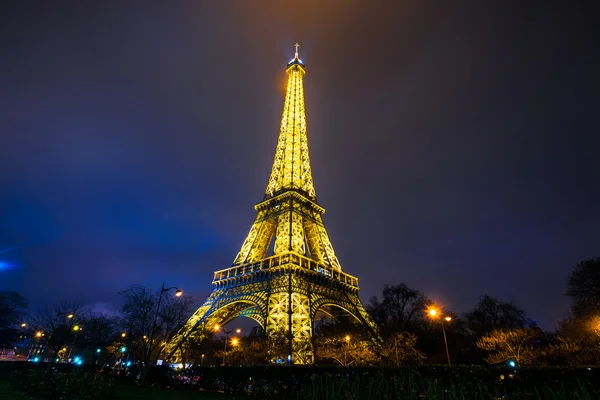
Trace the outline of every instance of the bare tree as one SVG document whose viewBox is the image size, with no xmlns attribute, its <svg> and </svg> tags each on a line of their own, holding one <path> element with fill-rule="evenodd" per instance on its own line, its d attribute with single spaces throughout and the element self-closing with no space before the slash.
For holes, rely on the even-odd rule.
<svg viewBox="0 0 600 400">
<path fill-rule="evenodd" d="M 561 354 L 569 363 L 579 365 L 600 365 L 600 316 L 589 318 L 578 318 L 571 316 L 560 322 L 557 331 L 558 338 L 565 346 Z"/>
<path fill-rule="evenodd" d="M 12 291 L 6 291 L 4 292 L 0 292 L 0 348 L 7 347 L 12 347 L 13 343 L 18 339 L 20 326 L 26 316 L 28 307 L 28 301 L 16 292 Z"/>
<path fill-rule="evenodd" d="M 585 318 L 594 315 L 600 314 L 600 258 L 593 258 L 581 262 L 576 265 L 570 275 L 567 282 L 567 290 L 566 295 L 572 297 L 571 309 L 575 317 L 580 318 Z"/>
<path fill-rule="evenodd" d="M 195 306 L 193 299 L 189 297 L 174 297 L 155 293 L 143 286 L 133 286 L 121 293 L 125 300 L 121 308 L 122 318 L 122 325 L 125 330 L 129 350 L 131 354 L 139 356 L 144 366 L 143 380 L 149 370 L 163 354 L 166 344 L 169 343 L 187 321 Z"/>
<path fill-rule="evenodd" d="M 519 308 L 513 302 L 503 302 L 495 298 L 488 295 L 484 295 L 480 299 L 478 303 L 473 310 L 465 314 L 465 317 L 468 329 L 477 337 L 497 329 L 509 329 L 522 328 L 527 326 L 528 322 L 525 311 Z"/>
<path fill-rule="evenodd" d="M 79 345 L 83 342 L 84 338 L 82 331 L 83 324 L 90 315 L 90 309 L 85 307 L 80 302 L 72 301 L 50 306 L 45 306 L 32 316 L 30 323 L 30 335 L 40 344 L 45 344 L 46 348 L 50 350 L 52 354 L 56 354 L 62 349 L 66 347 L 73 347 Z"/>
<path fill-rule="evenodd" d="M 419 363 L 425 359 L 425 355 L 416 348 L 417 338 L 415 335 L 408 333 L 397 333 L 383 343 L 382 354 L 392 365 L 399 366 L 403 364 L 415 364 Z"/>
<path fill-rule="evenodd" d="M 427 324 L 425 313 L 427 306 L 432 303 L 424 294 L 417 290 L 409 288 L 406 284 L 402 283 L 397 285 L 384 285 L 381 300 L 375 296 L 370 299 L 367 309 L 375 321 L 380 327 L 383 334 L 393 334 L 399 332 L 404 332 L 424 328 Z"/>
<path fill-rule="evenodd" d="M 380 359 L 373 350 L 370 342 L 351 338 L 349 335 L 344 337 L 326 337 L 318 338 L 316 342 L 316 350 L 315 354 L 318 359 L 323 360 L 331 360 L 343 366 L 348 366 L 369 365 L 378 361 Z"/>
<path fill-rule="evenodd" d="M 480 338 L 476 343 L 477 347 L 488 352 L 486 362 L 492 364 L 496 364 L 513 360 L 519 364 L 526 365 L 532 365 L 539 358 L 545 354 L 540 347 L 536 345 L 536 341 L 541 337 L 541 330 L 534 328 L 518 328 L 520 329 L 502 330 L 494 330 Z"/>
</svg>

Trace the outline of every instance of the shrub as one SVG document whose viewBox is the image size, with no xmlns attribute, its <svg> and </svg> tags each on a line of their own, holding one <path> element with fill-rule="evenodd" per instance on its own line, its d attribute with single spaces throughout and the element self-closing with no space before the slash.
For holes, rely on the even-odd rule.
<svg viewBox="0 0 600 400">
<path fill-rule="evenodd" d="M 92 372 L 79 371 L 75 371 L 67 373 L 63 372 L 59 372 L 53 369 L 46 369 L 44 370 L 14 371 L 10 376 L 9 385 L 9 389 L 29 395 L 46 399 L 53 400 L 71 399 L 75 400 L 93 400 L 112 395 L 113 389 L 112 379 Z"/>
</svg>

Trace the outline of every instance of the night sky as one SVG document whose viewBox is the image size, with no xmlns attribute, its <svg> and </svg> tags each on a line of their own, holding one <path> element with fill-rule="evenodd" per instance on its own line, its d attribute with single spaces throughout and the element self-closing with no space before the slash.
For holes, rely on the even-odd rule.
<svg viewBox="0 0 600 400">
<path fill-rule="evenodd" d="M 163 280 L 203 300 L 211 290 L 212 271 L 229 267 L 255 217 L 254 204 L 262 199 L 273 159 L 284 97 L 286 62 L 292 57 L 296 40 L 307 69 L 305 83 L 309 144 L 318 202 L 326 208 L 325 224 L 344 270 L 359 277 L 363 302 L 380 293 L 383 284 L 406 282 L 457 313 L 468 310 L 483 293 L 514 301 L 544 328 L 552 329 L 567 309 L 569 300 L 564 295 L 566 277 L 575 263 L 600 254 L 600 129 L 598 13 L 576 2 L 478 1 L 465 2 L 345 1 L 159 1 L 15 1 L 2 3 L 0 22 L 0 290 L 16 290 L 31 300 L 33 310 L 44 304 L 76 299 L 108 309 L 118 309 L 119 291 L 134 283 L 159 289 Z"/>
</svg>

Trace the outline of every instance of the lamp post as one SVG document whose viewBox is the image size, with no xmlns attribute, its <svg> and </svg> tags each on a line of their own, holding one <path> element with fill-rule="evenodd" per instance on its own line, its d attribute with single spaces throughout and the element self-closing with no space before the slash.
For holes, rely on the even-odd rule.
<svg viewBox="0 0 600 400">
<path fill-rule="evenodd" d="M 223 359 L 222 362 L 223 366 L 225 366 L 225 361 L 227 344 L 229 336 L 229 334 L 233 332 L 233 329 L 227 329 L 223 328 L 218 325 L 215 325 L 215 331 L 218 332 L 219 330 L 223 331 L 226 335 L 224 347 Z M 237 332 L 235 333 L 240 334 L 242 329 L 238 328 L 234 330 Z M 237 345 L 237 339 L 235 339 L 236 341 L 235 345 L 236 343 Z"/>
<path fill-rule="evenodd" d="M 166 288 L 164 282 L 162 284 L 154 320 L 150 333 L 148 343 L 147 351 L 145 356 L 144 365 L 145 369 L 148 362 L 151 354 L 153 341 L 154 337 L 154 333 L 156 326 L 157 321 L 160 310 L 160 306 L 162 301 L 162 297 L 164 293 L 172 289 L 176 289 L 175 296 L 180 297 L 184 293 L 180 289 L 176 287 L 172 287 Z"/>
<path fill-rule="evenodd" d="M 348 348 L 351 338 L 349 335 L 346 335 L 344 339 L 346 341 L 345 352 L 344 359 L 344 363 L 346 367 L 348 366 L 347 357 L 347 352 Z"/>
<path fill-rule="evenodd" d="M 442 316 L 438 310 L 434 308 L 430 308 L 432 309 L 429 309 L 428 314 L 433 318 L 437 318 L 439 314 L 441 323 L 444 341 L 446 353 L 447 357 L 448 365 L 451 366 L 451 362 L 448 348 L 447 339 L 445 331 L 444 321 L 449 322 L 453 319 L 449 316 Z"/>
</svg>

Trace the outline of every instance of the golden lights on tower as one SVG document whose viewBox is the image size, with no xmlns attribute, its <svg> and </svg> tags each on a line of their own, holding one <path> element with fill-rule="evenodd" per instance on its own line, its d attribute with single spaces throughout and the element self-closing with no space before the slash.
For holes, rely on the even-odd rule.
<svg viewBox="0 0 600 400">
<path fill-rule="evenodd" d="M 358 297 L 358 279 L 343 271 L 332 246 L 322 218 L 325 209 L 317 203 L 309 156 L 303 80 L 307 70 L 295 44 L 294 57 L 286 64 L 287 85 L 278 139 L 272 168 L 263 200 L 255 205 L 257 216 L 231 267 L 214 272 L 213 292 L 188 321 L 186 325 L 170 343 L 174 351 L 178 342 L 203 330 L 222 331 L 228 335 L 234 331 L 224 330 L 222 326 L 240 315 L 251 318 L 259 323 L 267 335 L 282 336 L 288 343 L 284 351 L 289 361 L 295 364 L 309 364 L 313 362 L 312 329 L 316 312 L 324 305 L 336 305 L 347 310 L 370 331 L 372 343 L 381 343 L 377 327 Z M 225 342 L 235 346 L 240 339 L 227 337 Z M 351 344 L 350 336 L 345 336 L 345 342 Z M 223 359 L 224 366 L 226 351 L 224 346 Z"/>
</svg>

